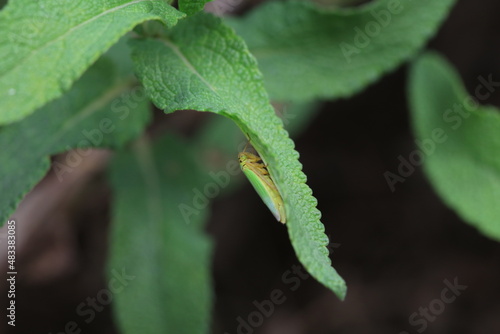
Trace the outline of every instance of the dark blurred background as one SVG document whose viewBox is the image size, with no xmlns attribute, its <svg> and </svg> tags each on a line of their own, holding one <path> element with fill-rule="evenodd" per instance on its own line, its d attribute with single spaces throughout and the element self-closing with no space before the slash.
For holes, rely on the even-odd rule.
<svg viewBox="0 0 500 334">
<path fill-rule="evenodd" d="M 348 283 L 347 299 L 342 302 L 312 278 L 291 273 L 298 264 L 284 227 L 275 221 L 248 183 L 230 196 L 222 196 L 214 202 L 207 232 L 216 240 L 213 270 L 216 297 L 213 319 L 213 334 L 233 334 L 258 308 L 254 305 L 268 299 L 275 289 L 281 290 L 285 300 L 258 327 L 239 331 L 246 334 L 409 333 L 464 333 L 485 334 L 500 333 L 500 244 L 483 236 L 464 222 L 441 202 L 420 169 L 392 193 L 386 183 L 383 174 L 397 169 L 399 155 L 407 156 L 415 147 L 410 127 L 406 95 L 407 66 L 403 66 L 351 99 L 324 104 L 321 111 L 305 132 L 295 139 L 309 184 L 318 200 L 327 232 L 333 243 L 332 263 Z M 7 328 L 5 320 L 0 322 L 0 333 L 62 333 L 66 323 L 75 318 L 75 306 L 105 286 L 104 268 L 106 259 L 111 193 L 105 177 L 105 166 L 111 152 L 95 151 L 63 187 L 50 173 L 30 195 L 19 211 L 18 220 L 31 221 L 28 226 L 18 227 L 18 233 L 27 236 L 18 252 L 18 266 L 22 268 L 17 281 L 17 328 Z M 500 78 L 500 2 L 496 0 L 460 0 L 429 47 L 445 55 L 458 70 L 469 89 L 475 88 L 479 75 Z M 188 133 L 193 126 L 208 119 L 210 115 L 194 113 L 179 113 L 158 119 Z M 116 333 L 110 306 L 104 309 L 89 326 L 82 326 L 83 333 Z M 439 304 L 446 280 L 468 287 L 451 303 Z M 429 306 L 440 313 L 434 318 L 412 325 L 408 318 Z M 500 95 L 497 90 L 487 103 L 500 107 Z M 2 297 L 7 291 L 3 281 L 0 285 Z M 1 308 L 0 317 L 5 319 L 5 309 Z M 413 320 L 426 319 L 419 315 Z"/>
</svg>

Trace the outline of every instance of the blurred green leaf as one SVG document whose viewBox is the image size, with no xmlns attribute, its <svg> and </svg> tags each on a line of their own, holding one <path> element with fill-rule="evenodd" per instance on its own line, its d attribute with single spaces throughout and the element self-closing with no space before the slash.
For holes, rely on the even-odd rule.
<svg viewBox="0 0 500 334">
<path fill-rule="evenodd" d="M 324 227 L 320 221 L 320 212 L 316 209 L 317 202 L 308 186 L 292 141 L 283 127 L 283 123 L 276 115 L 263 86 L 262 76 L 253 57 L 249 53 L 243 41 L 229 28 L 222 24 L 220 20 L 208 14 L 198 14 L 179 22 L 164 39 L 150 39 L 138 40 L 133 43 L 133 59 L 136 65 L 136 71 L 148 94 L 156 105 L 167 112 L 189 109 L 216 112 L 233 120 L 249 138 L 265 162 L 283 198 L 288 218 L 287 225 L 290 238 L 300 261 L 313 276 L 336 293 L 342 299 L 345 295 L 346 289 L 344 281 L 331 266 L 327 248 L 328 239 L 324 233 Z"/>
<path fill-rule="evenodd" d="M 59 180 L 62 181 L 67 173 L 71 173 L 85 156 L 85 152 L 79 149 L 91 147 L 119 147 L 142 132 L 150 117 L 149 102 L 141 88 L 136 86 L 137 82 L 131 75 L 131 70 L 124 60 L 118 66 L 108 57 L 103 57 L 85 73 L 63 97 L 50 103 L 22 121 L 0 128 L 0 162 L 0 189 L 0 226 L 12 214 L 21 200 L 43 177 L 51 167 L 50 156 L 74 148 L 79 148 L 68 155 L 64 162 L 54 162 L 53 167 Z M 128 57 L 123 48 L 123 44 L 119 43 L 112 52 L 121 53 L 112 58 Z"/>
<path fill-rule="evenodd" d="M 320 111 L 321 103 L 317 101 L 306 101 L 302 102 L 288 103 L 281 104 L 277 107 L 278 113 L 280 117 L 283 121 L 286 129 L 292 137 L 298 136 L 307 129 L 307 128 L 313 121 Z"/>
<path fill-rule="evenodd" d="M 406 0 L 379 0 L 355 9 L 331 10 L 321 9 L 310 3 L 303 1 L 269 2 L 258 7 L 242 19 L 232 19 L 228 21 L 245 40 L 251 52 L 257 59 L 264 76 L 266 88 L 272 99 L 287 101 L 306 101 L 318 97 L 331 99 L 351 96 L 396 67 L 410 57 L 432 37 L 456 0 L 422 0 L 418 1 Z"/>
<path fill-rule="evenodd" d="M 500 110 L 487 106 L 479 106 L 473 99 L 484 100 L 495 90 L 500 88 L 500 81 L 489 74 L 478 79 L 475 99 L 469 96 L 460 81 L 459 77 L 452 67 L 442 58 L 436 54 L 429 53 L 419 58 L 413 65 L 411 69 L 409 94 L 415 132 L 425 157 L 424 168 L 432 184 L 443 200 L 465 220 L 489 237 L 500 241 Z"/>
<path fill-rule="evenodd" d="M 0 124 L 10 123 L 21 119 L 46 103 L 58 97 L 104 52 L 117 42 L 120 37 L 138 24 L 147 20 L 162 20 L 167 26 L 172 26 L 184 15 L 162 0 L 60 0 L 56 1 L 48 0 L 31 1 L 25 0 L 11 0 L 0 13 L 0 108 Z"/>
<path fill-rule="evenodd" d="M 111 254 L 108 266 L 109 270 L 124 271 L 135 278 L 123 291 L 115 296 L 115 313 L 123 333 L 134 333 L 152 334 L 161 333 L 194 334 L 208 333 L 210 327 L 212 295 L 210 264 L 211 264 L 211 242 L 203 232 L 203 225 L 207 210 L 202 210 L 187 221 L 180 205 L 192 202 L 192 189 L 201 184 L 205 175 L 196 164 L 189 148 L 177 138 L 166 137 L 151 145 L 145 137 L 136 142 L 130 151 L 123 151 L 116 155 L 110 168 L 110 176 L 114 192 L 113 221 L 111 236 Z"/>
</svg>

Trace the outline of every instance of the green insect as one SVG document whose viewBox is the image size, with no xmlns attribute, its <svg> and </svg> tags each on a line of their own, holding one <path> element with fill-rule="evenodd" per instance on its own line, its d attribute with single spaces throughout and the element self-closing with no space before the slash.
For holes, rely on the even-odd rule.
<svg viewBox="0 0 500 334">
<path fill-rule="evenodd" d="M 286 215 L 283 200 L 275 184 L 270 175 L 266 165 L 265 165 L 260 157 L 245 151 L 238 153 L 238 157 L 241 169 L 262 199 L 278 221 L 282 223 L 286 223 Z"/>
</svg>

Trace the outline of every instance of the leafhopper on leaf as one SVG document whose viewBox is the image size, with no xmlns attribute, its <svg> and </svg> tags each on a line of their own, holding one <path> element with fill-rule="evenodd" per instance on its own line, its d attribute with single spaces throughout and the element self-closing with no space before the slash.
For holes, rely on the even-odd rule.
<svg viewBox="0 0 500 334">
<path fill-rule="evenodd" d="M 270 175 L 266 165 L 264 163 L 260 157 L 252 153 L 243 151 L 239 153 L 238 157 L 241 169 L 264 202 L 279 222 L 286 223 L 286 214 L 283 199 Z"/>
</svg>

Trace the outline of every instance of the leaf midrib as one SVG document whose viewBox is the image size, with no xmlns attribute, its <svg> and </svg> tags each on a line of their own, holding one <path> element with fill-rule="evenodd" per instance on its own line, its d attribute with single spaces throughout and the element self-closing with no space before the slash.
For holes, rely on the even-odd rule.
<svg viewBox="0 0 500 334">
<path fill-rule="evenodd" d="M 196 75 L 213 93 L 220 97 L 220 96 L 217 92 L 216 88 L 211 85 L 196 69 L 188 59 L 184 55 L 179 48 L 179 47 L 170 41 L 162 37 L 161 41 L 164 45 L 172 49 L 172 51 L 176 54 L 192 73 Z"/>
<path fill-rule="evenodd" d="M 63 34 L 51 40 L 46 43 L 42 44 L 35 48 L 31 51 L 23 58 L 18 61 L 14 66 L 2 74 L 0 75 L 3 77 L 14 71 L 19 67 L 24 64 L 30 59 L 37 55 L 41 50 L 46 48 L 58 42 L 78 29 L 104 16 L 119 10 L 126 7 L 142 2 L 149 2 L 152 0 L 134 0 L 134 1 L 109 9 L 69 29 Z"/>
<path fill-rule="evenodd" d="M 149 227 L 153 231 L 152 236 L 157 240 L 149 240 L 147 247 L 155 247 L 162 244 L 165 237 L 163 233 L 162 227 L 166 225 L 164 210 L 162 203 L 162 192 L 160 186 L 161 183 L 158 169 L 157 169 L 151 148 L 151 142 L 147 136 L 143 136 L 136 141 L 132 147 L 132 151 L 135 157 L 144 181 L 147 194 L 147 200 L 151 224 Z M 162 264 L 166 263 L 165 254 L 162 249 L 154 249 L 155 256 L 159 258 L 156 262 Z M 164 284 L 162 275 L 155 275 L 156 286 L 161 288 Z M 164 304 L 164 298 L 158 294 L 160 304 Z"/>
<path fill-rule="evenodd" d="M 48 150 L 53 144 L 57 142 L 80 121 L 89 117 L 101 109 L 122 93 L 122 92 L 131 87 L 137 82 L 135 78 L 130 78 L 124 82 L 114 86 L 110 87 L 108 90 L 104 91 L 102 95 L 95 99 L 89 104 L 83 107 L 80 111 L 69 118 L 63 123 L 59 131 L 54 135 L 52 139 L 47 146 Z M 50 152 L 47 154 L 51 154 L 56 152 Z"/>
</svg>

